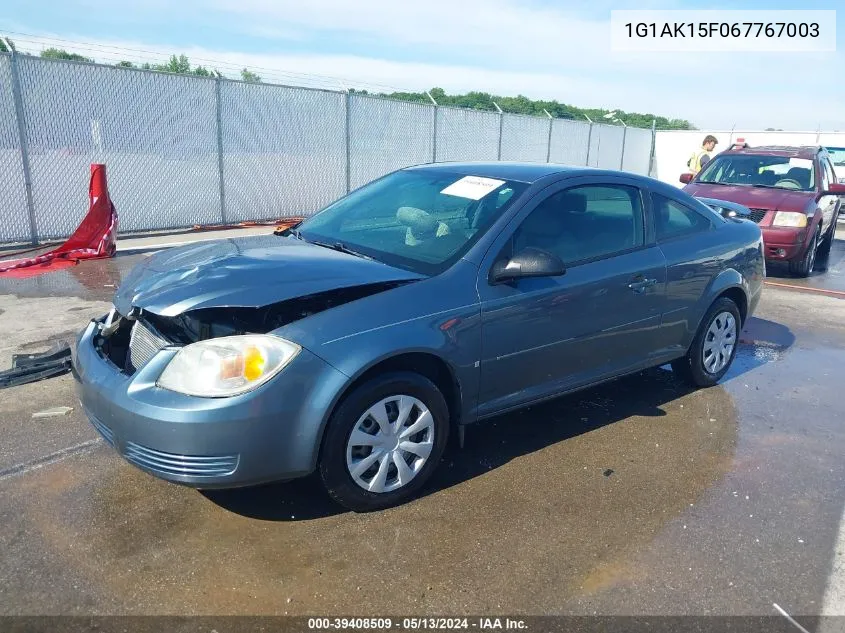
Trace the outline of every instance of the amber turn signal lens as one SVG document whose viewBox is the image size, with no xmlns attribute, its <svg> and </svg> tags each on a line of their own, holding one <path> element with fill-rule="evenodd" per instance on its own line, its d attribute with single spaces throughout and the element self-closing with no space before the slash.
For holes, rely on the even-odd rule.
<svg viewBox="0 0 845 633">
<path fill-rule="evenodd" d="M 266 360 L 260 349 L 254 346 L 250 346 L 244 351 L 243 360 L 243 376 L 249 381 L 254 381 L 262 376 L 266 364 Z"/>
</svg>

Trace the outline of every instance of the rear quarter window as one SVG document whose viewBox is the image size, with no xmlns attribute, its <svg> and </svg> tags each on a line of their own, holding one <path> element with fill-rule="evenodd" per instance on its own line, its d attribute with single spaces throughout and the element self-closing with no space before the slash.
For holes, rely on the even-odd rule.
<svg viewBox="0 0 845 633">
<path fill-rule="evenodd" d="M 712 226 L 711 219 L 677 201 L 657 193 L 652 193 L 652 204 L 655 223 L 655 234 L 658 242 L 696 234 L 709 230 Z"/>
</svg>

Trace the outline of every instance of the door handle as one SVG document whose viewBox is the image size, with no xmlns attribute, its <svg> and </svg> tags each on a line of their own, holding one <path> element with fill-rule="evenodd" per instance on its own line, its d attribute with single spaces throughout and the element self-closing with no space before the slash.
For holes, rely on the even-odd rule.
<svg viewBox="0 0 845 633">
<path fill-rule="evenodd" d="M 641 279 L 637 281 L 632 282 L 628 284 L 628 288 L 637 293 L 642 293 L 648 288 L 657 284 L 657 279 L 649 278 L 647 279 Z"/>
</svg>

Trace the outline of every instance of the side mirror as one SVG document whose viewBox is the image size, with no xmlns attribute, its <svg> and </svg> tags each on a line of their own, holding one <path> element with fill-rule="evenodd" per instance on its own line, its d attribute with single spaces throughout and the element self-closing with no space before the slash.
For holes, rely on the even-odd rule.
<svg viewBox="0 0 845 633">
<path fill-rule="evenodd" d="M 692 181 L 693 177 L 693 174 L 689 173 L 682 173 L 680 176 L 679 180 L 681 183 L 688 184 Z"/>
<path fill-rule="evenodd" d="M 530 277 L 550 277 L 563 275 L 565 271 L 565 266 L 558 256 L 541 249 L 527 247 L 509 259 L 498 260 L 491 269 L 491 280 L 495 283 Z"/>
<path fill-rule="evenodd" d="M 828 189 L 823 193 L 826 195 L 845 195 L 845 183 L 839 182 L 841 183 L 832 183 L 828 185 Z"/>
</svg>

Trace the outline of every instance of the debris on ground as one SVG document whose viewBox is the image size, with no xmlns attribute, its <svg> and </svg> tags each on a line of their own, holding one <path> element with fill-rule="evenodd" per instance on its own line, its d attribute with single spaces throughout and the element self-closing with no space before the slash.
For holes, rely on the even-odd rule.
<svg viewBox="0 0 845 633">
<path fill-rule="evenodd" d="M 39 354 L 15 354 L 12 358 L 12 369 L 0 372 L 0 388 L 22 385 L 61 375 L 71 371 L 71 351 L 69 345 L 65 342 L 59 342 L 49 351 Z"/>
<path fill-rule="evenodd" d="M 57 406 L 40 411 L 32 414 L 32 418 L 41 418 L 58 417 L 66 415 L 73 411 L 73 407 L 61 406 Z"/>
</svg>

